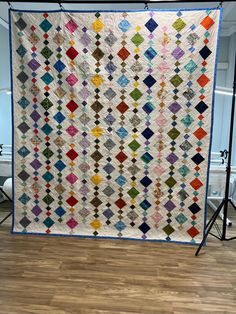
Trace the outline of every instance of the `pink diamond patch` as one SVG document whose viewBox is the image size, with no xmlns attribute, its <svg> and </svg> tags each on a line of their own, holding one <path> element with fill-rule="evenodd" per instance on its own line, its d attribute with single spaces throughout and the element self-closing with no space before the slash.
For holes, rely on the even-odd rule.
<svg viewBox="0 0 236 314">
<path fill-rule="evenodd" d="M 161 176 L 165 171 L 165 169 L 159 165 L 158 165 L 154 168 L 154 172 L 159 176 Z"/>
<path fill-rule="evenodd" d="M 71 86 L 75 85 L 78 81 L 77 77 L 72 73 L 66 78 L 66 80 L 70 86 Z"/>
<path fill-rule="evenodd" d="M 69 135 L 73 137 L 74 136 L 77 134 L 78 130 L 77 128 L 76 128 L 72 125 L 70 126 L 66 129 L 66 131 Z"/>
<path fill-rule="evenodd" d="M 72 184 L 74 184 L 78 179 L 78 177 L 72 173 L 70 174 L 66 177 L 67 181 L 68 181 Z"/>
<path fill-rule="evenodd" d="M 162 61 L 157 67 L 159 71 L 164 73 L 170 69 L 170 67 L 168 63 L 164 61 Z"/>
<path fill-rule="evenodd" d="M 161 126 L 164 126 L 167 122 L 167 120 L 163 114 L 161 114 L 157 117 L 156 122 L 157 124 Z"/>
<path fill-rule="evenodd" d="M 162 219 L 163 218 L 161 214 L 158 212 L 156 212 L 151 216 L 153 220 L 155 223 L 159 223 Z"/>
<path fill-rule="evenodd" d="M 70 20 L 65 26 L 72 34 L 78 27 L 78 25 L 72 20 Z"/>
<path fill-rule="evenodd" d="M 74 228 L 78 225 L 78 223 L 73 217 L 68 221 L 67 221 L 66 225 L 67 224 L 69 228 L 73 229 Z"/>
</svg>

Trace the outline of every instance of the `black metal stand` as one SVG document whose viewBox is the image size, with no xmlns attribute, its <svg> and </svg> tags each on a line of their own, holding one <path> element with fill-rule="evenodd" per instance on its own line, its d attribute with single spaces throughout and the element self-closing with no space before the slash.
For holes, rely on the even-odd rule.
<svg viewBox="0 0 236 314">
<path fill-rule="evenodd" d="M 0 192 L 11 202 L 12 202 L 11 198 L 7 195 L 1 187 L 0 188 Z M 5 218 L 0 221 L 0 225 L 7 219 L 12 215 L 12 210 Z M 0 156 L 2 156 L 3 144 L 0 144 Z"/>
<path fill-rule="evenodd" d="M 222 241 L 228 241 L 236 239 L 236 237 L 226 238 L 227 221 L 228 205 L 231 204 L 236 211 L 236 208 L 229 196 L 230 179 L 231 171 L 231 166 L 232 150 L 233 142 L 234 120 L 235 111 L 236 77 L 236 54 L 235 56 L 234 75 L 233 90 L 232 103 L 231 112 L 230 131 L 229 135 L 228 156 L 228 160 L 226 170 L 226 175 L 225 194 L 223 200 L 209 221 L 206 226 L 205 234 L 195 254 L 197 257 L 201 249 L 205 243 L 208 236 L 210 234 Z M 223 208 L 223 221 L 222 232 L 219 227 L 216 223 L 216 220 L 220 213 Z M 211 230 L 214 224 L 219 235 L 219 237 L 211 233 Z"/>
<path fill-rule="evenodd" d="M 0 225 L 5 221 L 12 215 L 12 211 L 8 214 L 7 215 L 7 216 L 3 218 L 0 222 Z M 4 192 L 2 188 L 0 188 L 0 192 L 4 195 L 5 195 L 7 199 L 11 202 L 12 202 L 11 198 Z"/>
</svg>

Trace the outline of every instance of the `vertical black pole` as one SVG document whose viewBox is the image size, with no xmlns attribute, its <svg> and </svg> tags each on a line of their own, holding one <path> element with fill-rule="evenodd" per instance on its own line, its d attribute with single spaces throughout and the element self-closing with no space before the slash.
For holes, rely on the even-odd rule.
<svg viewBox="0 0 236 314">
<path fill-rule="evenodd" d="M 227 214 L 228 210 L 229 190 L 230 185 L 231 165 L 232 152 L 233 138 L 234 124 L 235 104 L 236 83 L 236 56 L 235 54 L 234 74 L 233 89 L 232 102 L 231 113 L 231 117 L 229 135 L 228 156 L 228 160 L 226 170 L 226 179 L 224 204 L 223 215 L 223 224 L 222 235 L 221 240 L 225 240 L 226 238 Z"/>
</svg>

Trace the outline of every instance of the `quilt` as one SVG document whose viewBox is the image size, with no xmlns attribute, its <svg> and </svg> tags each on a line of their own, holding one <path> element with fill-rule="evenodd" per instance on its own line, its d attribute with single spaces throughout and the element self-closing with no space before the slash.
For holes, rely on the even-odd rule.
<svg viewBox="0 0 236 314">
<path fill-rule="evenodd" d="M 217 47 L 221 10 L 215 9 L 178 10 L 102 11 L 66 11 L 62 10 L 47 12 L 10 10 L 13 125 L 14 184 L 13 189 L 14 201 L 13 232 L 18 233 L 118 238 L 174 242 L 199 243 L 204 233 L 207 189 L 212 125 Z"/>
</svg>

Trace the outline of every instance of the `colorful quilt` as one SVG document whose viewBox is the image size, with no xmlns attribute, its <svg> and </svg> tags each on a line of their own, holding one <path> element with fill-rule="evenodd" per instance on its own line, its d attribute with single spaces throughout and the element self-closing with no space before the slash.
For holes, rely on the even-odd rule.
<svg viewBox="0 0 236 314">
<path fill-rule="evenodd" d="M 12 88 L 14 123 L 14 221 L 13 232 L 45 234 L 121 238 L 199 243 L 204 233 L 207 183 L 212 120 L 214 82 L 218 33 L 221 10 L 217 9 L 162 11 L 72 12 L 61 11 L 45 12 L 27 12 L 11 11 Z"/>
</svg>

